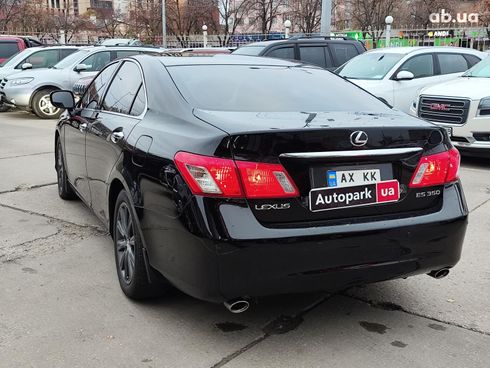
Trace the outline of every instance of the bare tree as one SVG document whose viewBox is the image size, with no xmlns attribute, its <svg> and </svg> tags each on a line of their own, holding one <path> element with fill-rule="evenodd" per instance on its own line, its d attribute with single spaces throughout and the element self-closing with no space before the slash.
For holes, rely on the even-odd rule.
<svg viewBox="0 0 490 368">
<path fill-rule="evenodd" d="M 231 36 L 235 34 L 238 27 L 243 21 L 245 17 L 250 10 L 253 4 L 252 0 L 218 0 L 217 6 L 219 15 L 219 19 L 215 21 L 212 16 L 208 21 L 216 32 L 221 46 L 225 46 L 228 45 Z"/>
<path fill-rule="evenodd" d="M 125 15 L 119 10 L 107 9 L 98 9 L 93 12 L 96 18 L 96 27 L 98 31 L 103 33 L 112 38 L 114 38 L 118 35 L 124 36 L 123 28 L 125 27 L 126 23 Z"/>
<path fill-rule="evenodd" d="M 262 34 L 268 34 L 271 30 L 275 20 L 279 16 L 281 8 L 283 4 L 283 0 L 254 0 L 251 9 L 255 15 L 254 17 L 256 22 L 258 22 L 260 29 Z"/>
<path fill-rule="evenodd" d="M 66 11 L 64 12 L 58 12 L 51 16 L 52 26 L 52 30 L 51 35 L 55 40 L 60 41 L 59 37 L 63 31 L 64 35 L 65 43 L 69 43 L 75 35 L 81 31 L 88 30 L 95 28 L 92 22 L 89 21 L 88 15 L 76 16 L 72 12 Z M 71 0 L 66 0 L 65 9 L 71 9 L 72 5 Z"/>
<path fill-rule="evenodd" d="M 483 25 L 486 29 L 488 37 L 490 38 L 490 0 L 480 0 L 479 5 L 478 3 L 479 20 Z"/>
<path fill-rule="evenodd" d="M 292 0 L 290 3 L 291 9 L 290 18 L 291 16 L 292 23 L 298 27 L 300 32 L 307 34 L 317 32 L 319 28 L 321 19 L 321 10 L 322 0 Z"/>
<path fill-rule="evenodd" d="M 52 16 L 46 8 L 43 0 L 33 0 L 27 1 L 25 0 L 16 12 L 14 17 L 11 20 L 11 27 L 14 26 L 16 32 L 17 31 L 36 34 L 41 40 L 46 36 L 53 32 Z"/>
<path fill-rule="evenodd" d="M 385 17 L 393 13 L 398 0 L 351 0 L 352 10 L 352 17 L 355 27 L 358 27 L 365 35 L 369 35 L 371 37 L 373 44 L 373 48 L 377 47 L 378 40 L 381 38 L 384 32 L 385 22 Z"/>
<path fill-rule="evenodd" d="M 431 24 L 430 19 L 431 14 L 440 12 L 442 8 L 447 12 L 452 12 L 456 7 L 456 0 L 415 0 L 408 3 L 407 8 L 407 18 L 405 23 L 415 28 L 427 28 Z"/>
<path fill-rule="evenodd" d="M 4 32 L 8 30 L 10 23 L 14 20 L 21 9 L 25 5 L 23 0 L 0 0 L 0 32 Z"/>
<path fill-rule="evenodd" d="M 192 34 L 201 33 L 201 26 L 206 23 L 213 23 L 213 14 L 216 10 L 216 4 L 215 0 L 171 0 L 167 5 L 167 26 L 170 32 L 175 35 L 180 44 L 184 47 L 188 46 L 188 36 Z"/>
</svg>

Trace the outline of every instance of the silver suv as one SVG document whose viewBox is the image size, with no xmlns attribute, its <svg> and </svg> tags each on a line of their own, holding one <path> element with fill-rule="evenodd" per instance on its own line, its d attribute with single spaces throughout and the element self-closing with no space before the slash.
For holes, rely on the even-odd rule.
<svg viewBox="0 0 490 368">
<path fill-rule="evenodd" d="M 53 66 L 69 55 L 79 50 L 81 47 L 73 46 L 56 46 L 46 47 L 42 47 L 30 47 L 12 56 L 0 65 L 0 84 L 3 78 L 12 78 L 12 75 L 16 74 L 24 70 L 31 69 L 48 68 Z M 10 107 L 0 102 L 0 112 L 7 111 Z"/>
<path fill-rule="evenodd" d="M 0 98 L 5 104 L 23 109 L 31 110 L 39 117 L 45 119 L 58 118 L 62 110 L 53 106 L 50 101 L 50 94 L 55 90 L 71 90 L 76 81 L 83 77 L 95 75 L 106 65 L 113 60 L 141 53 L 158 55 L 165 51 L 157 48 L 128 46 L 114 47 L 101 46 L 97 47 L 85 47 L 67 57 L 49 69 L 25 70 L 11 77 L 5 78 L 0 82 Z"/>
</svg>

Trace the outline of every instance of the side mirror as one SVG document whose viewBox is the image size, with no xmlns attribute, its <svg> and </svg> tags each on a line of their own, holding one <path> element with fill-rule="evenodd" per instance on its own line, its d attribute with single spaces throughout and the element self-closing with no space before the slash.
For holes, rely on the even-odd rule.
<svg viewBox="0 0 490 368">
<path fill-rule="evenodd" d="M 407 80 L 411 80 L 415 78 L 414 74 L 412 72 L 404 70 L 403 70 L 399 72 L 398 72 L 395 78 L 395 80 L 400 81 Z"/>
<path fill-rule="evenodd" d="M 78 72 L 84 71 L 84 70 L 88 69 L 87 65 L 85 64 L 79 64 L 77 65 L 76 65 L 74 70 Z"/>
<path fill-rule="evenodd" d="M 32 69 L 33 65 L 30 63 L 26 62 L 22 64 L 21 67 L 22 70 Z"/>
<path fill-rule="evenodd" d="M 71 91 L 63 90 L 58 90 L 60 91 L 55 91 L 50 94 L 50 98 L 51 102 L 52 105 L 58 108 L 70 110 L 74 109 L 75 105 L 74 95 L 73 95 Z"/>
</svg>

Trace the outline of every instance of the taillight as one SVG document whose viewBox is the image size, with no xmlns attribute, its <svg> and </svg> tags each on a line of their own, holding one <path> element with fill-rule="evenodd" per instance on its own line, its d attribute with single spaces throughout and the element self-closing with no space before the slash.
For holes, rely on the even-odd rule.
<svg viewBox="0 0 490 368">
<path fill-rule="evenodd" d="M 451 148 L 450 150 L 440 153 L 422 157 L 415 171 L 410 183 L 409 187 L 419 187 L 434 186 L 452 182 L 458 179 L 458 174 L 460 162 L 460 154 L 456 148 Z"/>
<path fill-rule="evenodd" d="M 194 194 L 205 195 L 211 195 L 229 197 L 243 197 L 238 175 L 237 169 L 233 160 L 204 156 L 183 152 L 178 152 L 175 156 L 175 162 L 177 167 Z"/>
<path fill-rule="evenodd" d="M 247 198 L 267 198 L 290 197 L 295 197 L 299 195 L 299 193 L 292 180 L 287 173 L 282 165 L 278 164 L 272 164 L 240 161 L 236 161 L 244 186 L 245 192 Z"/>
<path fill-rule="evenodd" d="M 223 197 L 262 198 L 294 197 L 299 196 L 299 192 L 288 174 L 282 165 L 240 161 L 212 157 L 183 152 L 178 152 L 175 156 L 175 162 L 177 167 L 194 194 Z"/>
</svg>

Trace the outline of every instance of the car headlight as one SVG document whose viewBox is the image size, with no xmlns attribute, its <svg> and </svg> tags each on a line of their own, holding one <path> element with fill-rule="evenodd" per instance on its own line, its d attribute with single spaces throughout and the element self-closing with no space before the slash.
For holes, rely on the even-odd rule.
<svg viewBox="0 0 490 368">
<path fill-rule="evenodd" d="M 19 78 L 17 79 L 13 79 L 9 82 L 11 82 L 11 85 L 15 86 L 27 84 L 31 82 L 34 78 Z"/>
<path fill-rule="evenodd" d="M 480 116 L 489 116 L 490 114 L 490 97 L 486 97 L 486 98 L 481 99 L 479 104 L 478 109 L 477 115 Z"/>
</svg>

